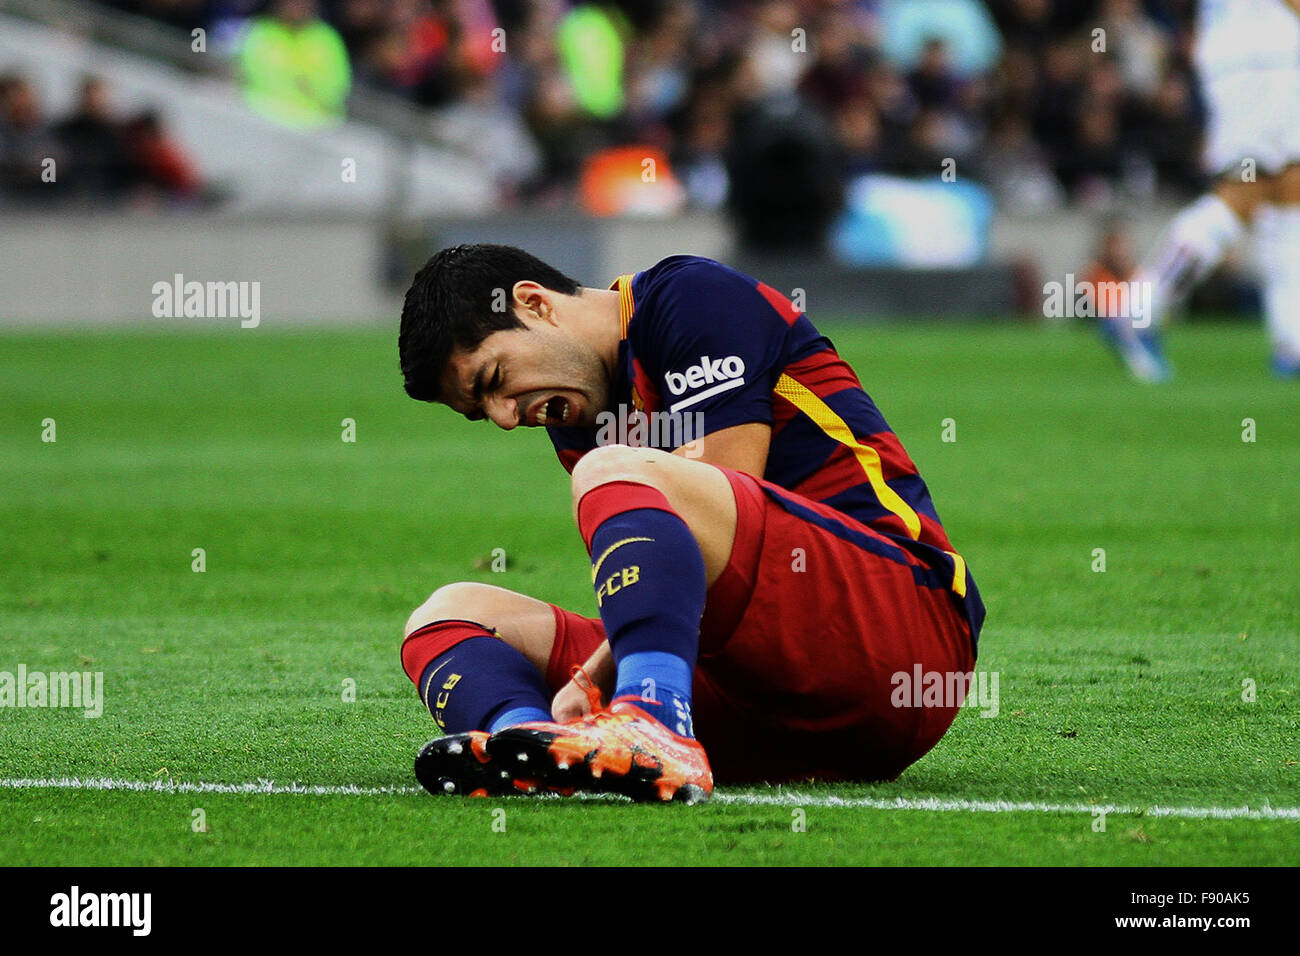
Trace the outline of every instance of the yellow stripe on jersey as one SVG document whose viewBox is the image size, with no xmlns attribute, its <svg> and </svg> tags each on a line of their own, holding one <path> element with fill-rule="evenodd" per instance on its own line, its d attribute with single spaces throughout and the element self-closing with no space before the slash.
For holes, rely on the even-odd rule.
<svg viewBox="0 0 1300 956">
<path fill-rule="evenodd" d="M 957 596 L 964 598 L 967 592 L 966 583 L 966 563 L 963 557 L 954 551 L 945 551 L 953 560 L 954 564 L 954 576 L 952 585 L 952 589 Z"/>
<path fill-rule="evenodd" d="M 620 297 L 620 340 L 627 338 L 628 325 L 635 310 L 635 304 L 632 292 L 632 281 L 635 274 L 625 274 L 618 276 L 615 282 L 610 285 L 610 290 L 617 289 Z"/>
<path fill-rule="evenodd" d="M 911 538 L 918 539 L 921 531 L 920 519 L 907 502 L 885 483 L 879 454 L 874 448 L 860 441 L 845 422 L 820 398 L 805 386 L 785 374 L 781 374 L 774 391 L 792 403 L 830 437 L 853 451 L 879 501 L 886 508 L 902 520 Z"/>
<path fill-rule="evenodd" d="M 775 391 L 808 417 L 826 434 L 839 443 L 851 449 L 882 506 L 900 518 L 912 539 L 919 539 L 921 528 L 920 518 L 907 502 L 885 483 L 880 456 L 875 449 L 859 440 L 845 422 L 819 397 L 805 386 L 783 373 L 778 380 Z M 954 563 L 953 591 L 961 598 L 966 595 L 966 563 L 957 552 L 947 551 Z"/>
</svg>

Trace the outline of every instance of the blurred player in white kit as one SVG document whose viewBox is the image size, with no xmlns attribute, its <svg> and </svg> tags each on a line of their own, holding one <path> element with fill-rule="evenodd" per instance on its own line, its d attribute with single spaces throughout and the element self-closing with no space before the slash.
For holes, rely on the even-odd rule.
<svg viewBox="0 0 1300 956">
<path fill-rule="evenodd" d="M 1209 113 L 1204 156 L 1207 171 L 1217 179 L 1213 189 L 1176 215 L 1153 253 L 1140 264 L 1134 279 L 1152 283 L 1149 314 L 1111 319 L 1107 331 L 1135 378 L 1157 382 L 1169 376 L 1157 333 L 1167 316 L 1253 226 L 1262 274 L 1265 318 L 1273 349 L 1273 370 L 1284 378 L 1300 378 L 1300 0 L 1199 0 L 1194 57 Z"/>
</svg>

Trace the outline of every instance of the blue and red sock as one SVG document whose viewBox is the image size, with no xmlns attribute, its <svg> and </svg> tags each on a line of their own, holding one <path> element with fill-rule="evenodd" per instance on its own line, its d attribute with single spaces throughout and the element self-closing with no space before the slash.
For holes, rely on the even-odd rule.
<svg viewBox="0 0 1300 956">
<path fill-rule="evenodd" d="M 524 722 L 550 720 L 549 693 L 544 677 L 521 652 L 476 622 L 452 620 L 434 622 L 412 633 L 402 645 L 403 666 L 441 730 L 448 734 L 476 730 L 494 731 Z"/>
<path fill-rule="evenodd" d="M 699 641 L 699 628 L 706 597 L 706 576 L 702 555 L 692 532 L 659 490 L 644 484 L 620 481 L 601 485 L 584 495 L 578 506 L 579 525 L 590 554 L 599 611 L 617 668 L 615 700 L 628 697 L 671 729 L 685 736 L 693 736 L 691 694 Z"/>
</svg>

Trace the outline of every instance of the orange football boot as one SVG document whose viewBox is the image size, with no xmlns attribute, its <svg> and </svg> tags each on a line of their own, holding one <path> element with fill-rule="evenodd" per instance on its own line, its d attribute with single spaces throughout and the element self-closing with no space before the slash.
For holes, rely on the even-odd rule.
<svg viewBox="0 0 1300 956">
<path fill-rule="evenodd" d="M 538 792 L 541 788 L 536 780 L 515 776 L 491 759 L 486 750 L 489 734 L 482 731 L 446 735 L 428 742 L 417 755 L 414 768 L 417 779 L 426 790 L 435 795 L 491 796 L 526 795 Z"/>
<path fill-rule="evenodd" d="M 651 716 L 643 707 L 664 705 L 629 697 L 616 699 L 608 709 L 594 708 L 592 713 L 564 723 L 532 722 L 504 729 L 491 736 L 486 745 L 487 754 L 513 778 L 540 780 L 547 789 L 563 793 L 578 791 L 619 793 L 639 801 L 677 801 L 693 805 L 706 799 L 712 794 L 713 779 L 706 753 L 699 741 L 677 734 Z"/>
</svg>

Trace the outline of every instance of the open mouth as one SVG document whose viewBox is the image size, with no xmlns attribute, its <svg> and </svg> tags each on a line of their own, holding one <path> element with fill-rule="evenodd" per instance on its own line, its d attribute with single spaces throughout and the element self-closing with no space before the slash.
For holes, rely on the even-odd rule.
<svg viewBox="0 0 1300 956">
<path fill-rule="evenodd" d="M 568 424 L 573 413 L 572 406 L 568 400 L 561 396 L 554 396 L 537 404 L 535 414 L 535 424 L 539 426 L 562 426 Z"/>
</svg>

